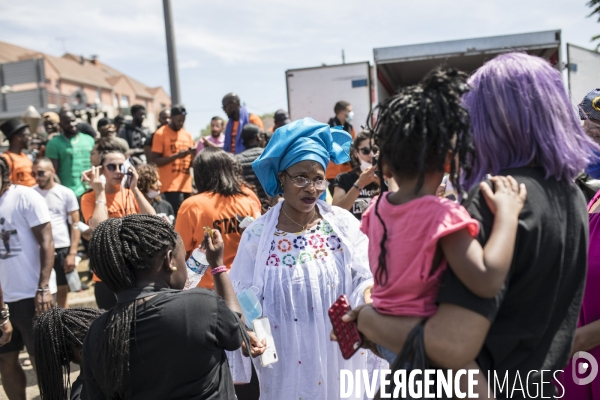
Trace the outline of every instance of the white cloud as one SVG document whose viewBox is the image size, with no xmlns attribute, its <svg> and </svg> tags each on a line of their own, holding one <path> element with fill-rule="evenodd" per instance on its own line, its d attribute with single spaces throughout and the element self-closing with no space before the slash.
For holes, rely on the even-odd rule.
<svg viewBox="0 0 600 400">
<path fill-rule="evenodd" d="M 181 69 L 193 69 L 199 66 L 200 65 L 198 61 L 196 60 L 184 60 L 186 61 L 178 62 L 178 67 Z"/>
</svg>

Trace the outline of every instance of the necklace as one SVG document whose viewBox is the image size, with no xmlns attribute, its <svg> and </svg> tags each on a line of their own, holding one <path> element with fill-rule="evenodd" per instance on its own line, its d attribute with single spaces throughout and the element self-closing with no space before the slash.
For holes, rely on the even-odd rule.
<svg viewBox="0 0 600 400">
<path fill-rule="evenodd" d="M 302 228 L 301 232 L 303 232 L 307 229 L 306 228 L 310 223 L 314 217 L 316 211 L 313 207 L 313 214 L 309 220 L 304 226 L 298 223 L 289 216 L 283 209 L 283 207 L 282 206 L 281 210 L 288 219 L 292 222 Z"/>
</svg>

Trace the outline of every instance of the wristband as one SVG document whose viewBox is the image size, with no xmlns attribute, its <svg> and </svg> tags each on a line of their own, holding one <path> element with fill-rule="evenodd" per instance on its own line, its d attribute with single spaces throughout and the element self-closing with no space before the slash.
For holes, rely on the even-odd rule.
<svg viewBox="0 0 600 400">
<path fill-rule="evenodd" d="M 8 304 L 5 303 L 4 307 L 0 312 L 0 319 L 7 319 L 11 316 L 10 315 Z"/>
<path fill-rule="evenodd" d="M 351 185 L 357 189 L 357 190 L 361 191 L 363 189 L 361 188 L 356 184 L 358 183 L 353 183 L 353 185 Z"/>
<path fill-rule="evenodd" d="M 218 266 L 220 267 L 212 268 L 211 271 L 211 275 L 213 275 L 213 276 L 227 271 L 227 267 L 225 266 Z"/>
<path fill-rule="evenodd" d="M 43 292 L 50 291 L 49 287 L 42 288 L 38 287 L 37 292 Z"/>
</svg>

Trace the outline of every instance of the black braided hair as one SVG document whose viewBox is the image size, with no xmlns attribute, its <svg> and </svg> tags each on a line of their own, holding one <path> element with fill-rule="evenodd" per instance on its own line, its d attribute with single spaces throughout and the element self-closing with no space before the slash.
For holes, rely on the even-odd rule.
<svg viewBox="0 0 600 400">
<path fill-rule="evenodd" d="M 40 389 L 40 395 L 42 399 L 59 400 L 68 400 L 68 393 L 71 387 L 70 378 L 70 362 L 74 360 L 75 351 L 82 347 L 84 338 L 92 322 L 105 311 L 89 308 L 77 308 L 65 309 L 54 307 L 40 314 L 34 326 L 34 358 L 36 362 L 38 381 Z"/>
<path fill-rule="evenodd" d="M 0 156 L 0 180 L 1 178 L 0 186 L 0 190 L 11 183 L 10 176 L 11 171 L 7 161 L 3 156 Z"/>
<path fill-rule="evenodd" d="M 474 156 L 474 150 L 468 112 L 462 105 L 461 96 L 469 90 L 466 81 L 467 75 L 455 69 L 441 67 L 431 71 L 419 84 L 402 88 L 397 93 L 377 107 L 378 119 L 374 128 L 369 127 L 374 131 L 376 142 L 380 150 L 380 161 L 386 164 L 395 175 L 409 179 L 418 178 L 415 190 L 415 194 L 421 189 L 426 173 L 444 171 L 444 166 L 448 151 L 452 153 L 452 160 L 458 157 L 458 166 L 452 161 L 449 179 L 460 193 L 459 173 L 464 173 L 467 178 L 472 168 L 471 161 Z M 379 259 L 375 279 L 384 286 L 387 282 L 386 255 L 387 228 L 378 211 L 380 196 L 375 207 L 375 213 L 383 227 L 383 234 Z M 369 117 L 367 124 L 371 126 Z"/>
<path fill-rule="evenodd" d="M 160 257 L 165 255 L 167 251 L 175 249 L 179 239 L 171 224 L 156 216 L 144 214 L 134 214 L 119 218 L 108 219 L 102 222 L 95 229 L 90 242 L 90 265 L 92 269 L 111 291 L 118 293 L 135 287 L 136 281 L 134 270 L 149 270 Z M 135 301 L 116 304 L 107 314 L 103 328 L 103 334 L 100 345 L 100 356 L 98 362 L 103 375 L 98 381 L 100 387 L 105 396 L 112 399 L 130 399 L 131 391 L 129 364 L 131 328 L 135 321 Z"/>
</svg>

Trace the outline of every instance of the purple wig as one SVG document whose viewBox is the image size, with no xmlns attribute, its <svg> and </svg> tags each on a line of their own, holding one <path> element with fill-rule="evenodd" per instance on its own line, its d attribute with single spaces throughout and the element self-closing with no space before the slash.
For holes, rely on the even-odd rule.
<svg viewBox="0 0 600 400">
<path fill-rule="evenodd" d="M 595 159 L 594 152 L 600 149 L 582 130 L 577 113 L 570 103 L 559 72 L 544 59 L 522 53 L 508 53 L 494 58 L 477 70 L 469 80 L 471 90 L 462 97 L 470 115 L 476 153 L 471 174 L 465 181 L 465 186 L 470 189 L 483 179 L 486 174 L 497 174 L 504 169 L 520 167 L 535 163 L 544 168 L 546 177 L 569 183 Z"/>
</svg>

